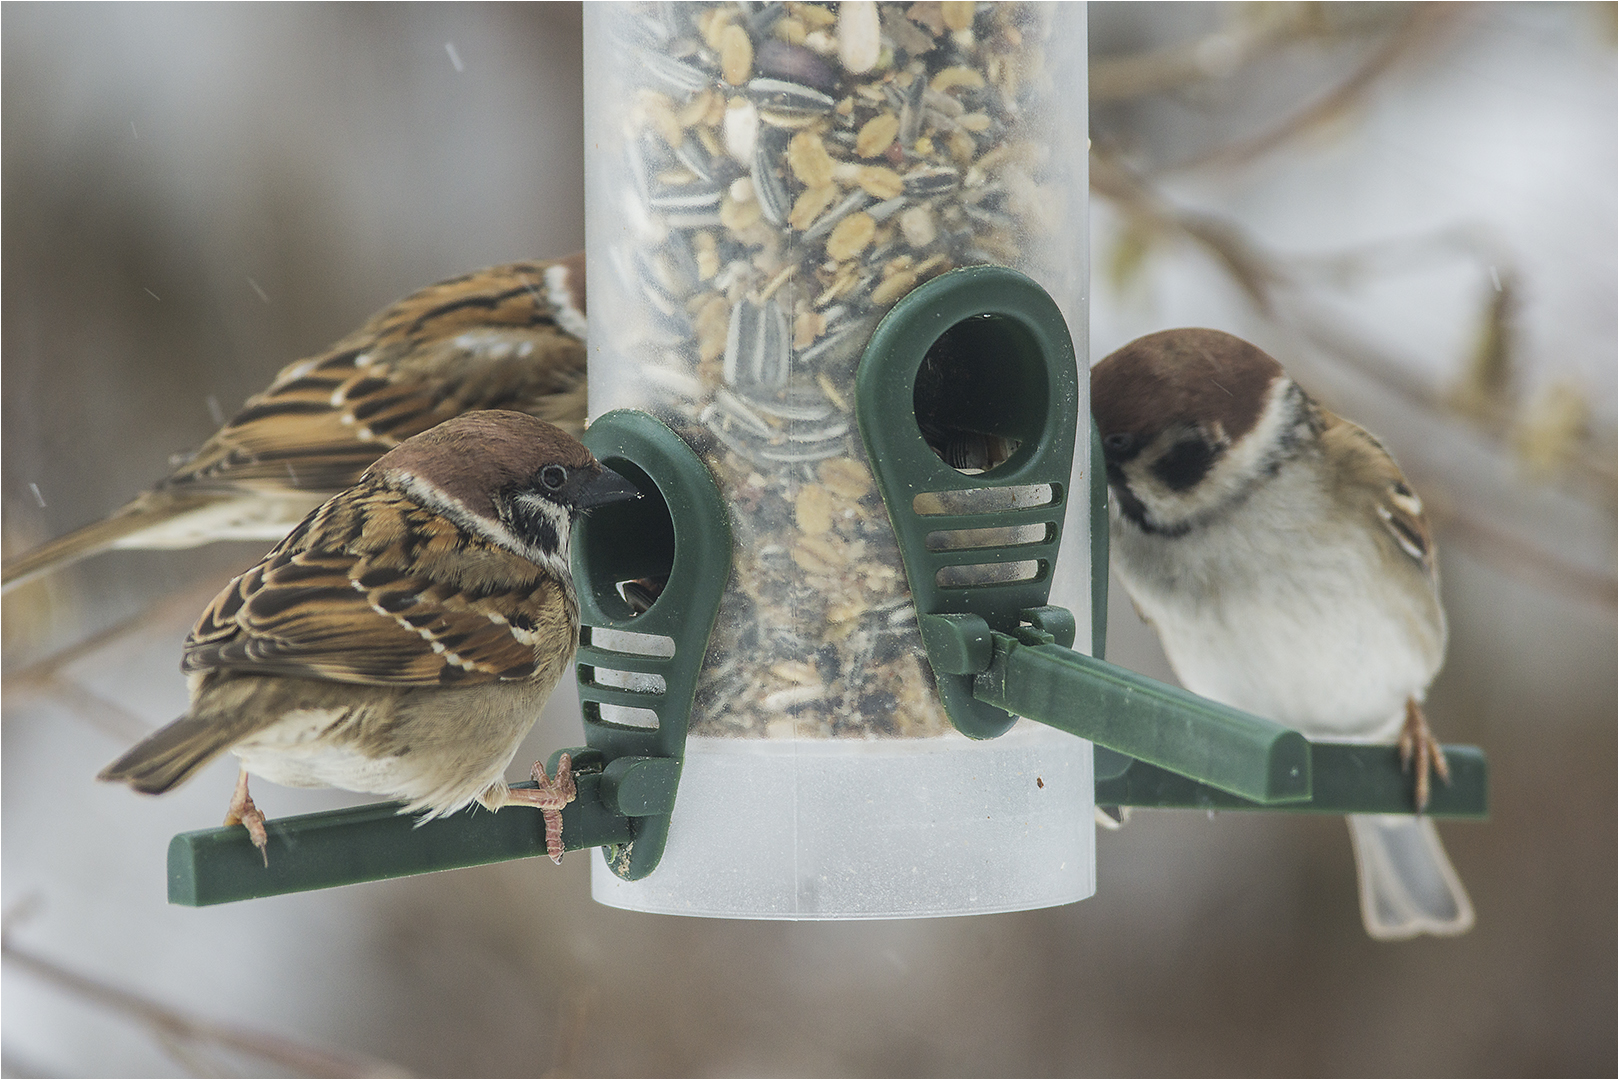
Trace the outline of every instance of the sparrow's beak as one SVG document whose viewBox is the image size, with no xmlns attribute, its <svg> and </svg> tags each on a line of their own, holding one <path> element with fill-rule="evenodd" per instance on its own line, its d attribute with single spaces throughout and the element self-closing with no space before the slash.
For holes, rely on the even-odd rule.
<svg viewBox="0 0 1619 1080">
<path fill-rule="evenodd" d="M 569 485 L 570 489 L 563 493 L 569 504 L 576 510 L 586 510 L 613 503 L 641 498 L 641 493 L 624 477 L 603 465 L 597 474 L 585 480 Z"/>
</svg>

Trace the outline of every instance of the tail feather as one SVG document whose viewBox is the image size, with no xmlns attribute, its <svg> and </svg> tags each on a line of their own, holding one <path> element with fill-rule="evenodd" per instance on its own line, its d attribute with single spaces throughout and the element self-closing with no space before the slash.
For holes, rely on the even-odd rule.
<svg viewBox="0 0 1619 1080">
<path fill-rule="evenodd" d="M 182 498 L 147 492 L 111 516 L 68 533 L 0 564 L 0 592 L 6 592 L 28 581 L 66 567 L 113 548 L 126 539 L 145 530 L 156 528 L 211 500 L 211 496 L 189 496 Z"/>
<path fill-rule="evenodd" d="M 161 794 L 182 783 L 239 739 L 243 733 L 232 725 L 220 723 L 218 718 L 187 715 L 176 720 L 146 738 L 100 772 L 97 778 L 102 781 L 125 782 L 138 791 L 149 794 Z"/>
<path fill-rule="evenodd" d="M 1362 917 L 1368 935 L 1379 940 L 1403 940 L 1423 933 L 1449 937 L 1467 932 L 1474 925 L 1474 910 L 1464 886 L 1445 852 L 1432 819 L 1420 816 L 1390 815 L 1352 815 L 1348 819 L 1359 874 Z"/>
</svg>

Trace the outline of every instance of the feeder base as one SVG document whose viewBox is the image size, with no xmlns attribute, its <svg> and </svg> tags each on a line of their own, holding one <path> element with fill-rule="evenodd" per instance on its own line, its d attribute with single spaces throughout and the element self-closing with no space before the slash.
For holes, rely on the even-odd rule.
<svg viewBox="0 0 1619 1080">
<path fill-rule="evenodd" d="M 667 846 L 657 871 L 640 881 L 623 881 L 599 859 L 593 866 L 593 897 L 601 903 L 629 910 L 708 917 L 803 920 L 906 918 L 969 915 L 1047 907 L 1082 900 L 1095 892 L 1092 744 L 1025 720 L 999 739 L 977 742 L 958 735 L 903 741 L 689 739 Z"/>
</svg>

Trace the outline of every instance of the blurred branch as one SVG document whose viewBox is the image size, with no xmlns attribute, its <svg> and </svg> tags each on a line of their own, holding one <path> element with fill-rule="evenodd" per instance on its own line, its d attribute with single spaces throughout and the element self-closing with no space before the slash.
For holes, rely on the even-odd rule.
<svg viewBox="0 0 1619 1080">
<path fill-rule="evenodd" d="M 1090 103 L 1125 100 L 1223 78 L 1297 40 L 1311 35 L 1315 27 L 1305 18 L 1242 19 L 1194 41 L 1134 54 L 1092 57 L 1088 78 Z M 1279 13 L 1287 9 L 1299 9 L 1305 5 L 1267 4 Z"/>
<path fill-rule="evenodd" d="M 1331 122 L 1355 106 L 1381 78 L 1403 59 L 1427 47 L 1461 16 L 1466 5 L 1451 3 L 1423 3 L 1414 5 L 1404 20 L 1381 46 L 1346 79 L 1320 99 L 1284 119 L 1267 131 L 1219 148 L 1176 166 L 1177 172 L 1204 167 L 1226 167 L 1248 163 L 1283 146 L 1292 140 Z"/>
<path fill-rule="evenodd" d="M 218 586 L 210 584 L 177 592 L 162 598 L 153 605 L 62 649 L 5 674 L 5 680 L 10 687 L 49 683 L 67 666 L 128 638 L 161 625 L 182 620 L 191 621 L 193 612 L 200 612 L 218 592 Z"/>
<path fill-rule="evenodd" d="M 133 992 L 113 986 L 11 945 L 9 934 L 0 938 L 0 956 L 74 997 L 128 1019 L 149 1032 L 185 1067 L 198 1075 L 221 1075 L 224 1071 L 212 1053 L 222 1050 L 243 1053 L 302 1075 L 314 1077 L 404 1077 L 412 1075 L 394 1064 L 365 1056 L 313 1048 L 273 1034 L 197 1018 Z"/>
<path fill-rule="evenodd" d="M 43 681 L 31 682 L 19 691 L 25 698 L 42 697 L 56 701 L 92 726 L 123 742 L 136 742 L 150 734 L 154 729 L 154 725 L 117 702 L 109 700 L 64 677 L 54 676 Z M 14 700 L 8 693 L 8 703 Z M 13 688 L 10 693 L 19 693 Z"/>
<path fill-rule="evenodd" d="M 1619 581 L 1614 576 L 1572 564 L 1539 547 L 1492 526 L 1487 522 L 1459 513 L 1453 504 L 1440 493 L 1430 493 L 1427 503 L 1429 514 L 1437 531 L 1454 538 L 1480 558 L 1511 573 L 1530 584 L 1576 599 L 1594 601 L 1611 607 L 1619 606 Z"/>
<path fill-rule="evenodd" d="M 141 634 L 150 634 L 158 628 L 190 618 L 190 613 L 201 609 L 213 595 L 213 586 L 187 590 L 162 599 L 155 605 L 48 656 L 5 675 L 5 699 L 8 705 L 19 698 L 47 698 L 57 701 L 94 726 L 122 741 L 137 741 L 153 731 L 153 724 L 118 702 L 103 697 L 71 679 L 65 672 L 70 665 Z"/>
<path fill-rule="evenodd" d="M 1128 100 L 1153 94 L 1196 89 L 1202 85 L 1231 78 L 1248 67 L 1293 45 L 1309 42 L 1337 43 L 1374 34 L 1408 29 L 1413 17 L 1405 4 L 1274 2 L 1261 4 L 1224 5 L 1227 16 L 1219 29 L 1190 41 L 1135 53 L 1091 56 L 1089 71 L 1089 94 L 1092 104 Z"/>
<path fill-rule="evenodd" d="M 578 1075 L 580 1054 L 590 1034 L 591 1014 L 597 1005 L 599 994 L 594 986 L 588 986 L 574 995 L 557 1037 L 553 1065 L 542 1075 L 546 1077 L 562 1077 Z"/>
</svg>

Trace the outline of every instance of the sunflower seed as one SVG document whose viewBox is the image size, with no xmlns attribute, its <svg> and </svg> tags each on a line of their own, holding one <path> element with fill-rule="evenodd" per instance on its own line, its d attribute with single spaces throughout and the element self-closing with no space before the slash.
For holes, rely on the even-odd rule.
<svg viewBox="0 0 1619 1080">
<path fill-rule="evenodd" d="M 920 133 L 923 116 L 922 97 L 927 85 L 921 74 L 917 73 L 910 86 L 905 92 L 904 99 L 899 111 L 900 120 L 897 137 L 902 147 L 910 148 L 914 145 Z"/>
<path fill-rule="evenodd" d="M 986 229 L 1016 230 L 1016 222 L 1011 216 L 996 209 L 992 205 L 964 203 L 963 210 L 967 217 L 977 225 Z"/>
<path fill-rule="evenodd" d="M 784 180 L 775 170 L 782 157 L 779 151 L 780 139 L 774 135 L 761 140 L 752 162 L 751 177 L 755 194 L 759 201 L 764 218 L 779 229 L 786 224 L 792 208 L 792 200 Z"/>
<path fill-rule="evenodd" d="M 799 393 L 790 393 L 788 401 L 767 401 L 753 400 L 752 405 L 758 412 L 784 420 L 803 422 L 823 422 L 835 415 L 835 409 L 822 397 Z"/>
<path fill-rule="evenodd" d="M 638 49 L 637 53 L 638 67 L 659 83 L 680 95 L 683 101 L 716 81 L 712 76 L 700 69 L 672 58 L 664 53 L 647 49 Z"/>
<path fill-rule="evenodd" d="M 750 81 L 746 88 L 748 95 L 760 109 L 787 116 L 815 117 L 832 111 L 837 104 L 831 97 L 809 86 L 794 82 L 779 79 L 759 77 Z"/>
<path fill-rule="evenodd" d="M 799 354 L 798 361 L 802 366 L 830 367 L 840 364 L 854 357 L 864 346 L 874 325 L 872 321 L 861 319 L 851 319 L 839 325 L 833 326 L 812 346 Z M 835 308 L 827 311 L 829 325 L 834 323 L 831 313 Z"/>
<path fill-rule="evenodd" d="M 798 449 L 783 449 L 771 447 L 763 447 L 756 450 L 757 457 L 764 462 L 785 464 L 812 463 L 839 455 L 843 446 L 843 439 L 835 439 Z"/>
<path fill-rule="evenodd" d="M 712 157 L 699 140 L 688 136 L 674 152 L 676 159 L 702 181 L 708 182 L 716 180 L 719 174 Z"/>
<path fill-rule="evenodd" d="M 960 186 L 961 173 L 953 167 L 932 165 L 919 167 L 904 175 L 905 193 L 913 198 L 922 198 L 949 193 Z"/>
<path fill-rule="evenodd" d="M 665 248 L 668 257 L 672 290 L 683 296 L 690 296 L 702 278 L 691 234 L 683 231 L 672 234 Z"/>
<path fill-rule="evenodd" d="M 709 183 L 655 188 L 648 201 L 651 208 L 663 214 L 666 223 L 673 228 L 699 228 L 720 223 L 720 209 L 725 190 L 721 185 Z"/>
<path fill-rule="evenodd" d="M 755 41 L 768 44 L 775 39 L 769 37 L 778 21 L 787 14 L 786 4 L 777 2 L 754 2 L 742 4 L 750 34 Z"/>
<path fill-rule="evenodd" d="M 791 428 L 788 432 L 787 437 L 790 442 L 799 443 L 818 443 L 840 438 L 849 432 L 849 422 L 840 420 L 834 423 L 815 429 Z"/>
<path fill-rule="evenodd" d="M 777 388 L 787 385 L 791 348 L 791 329 L 787 315 L 773 299 L 761 305 L 745 299 L 734 306 L 728 331 L 722 374 L 727 385 Z"/>
<path fill-rule="evenodd" d="M 814 242 L 828 235 L 841 220 L 849 214 L 859 210 L 872 202 L 871 197 L 862 190 L 856 190 L 851 192 L 816 221 L 804 234 L 804 242 Z"/>
<path fill-rule="evenodd" d="M 777 431 L 755 414 L 739 397 L 722 388 L 716 391 L 714 403 L 705 410 L 705 421 L 717 417 L 726 420 L 732 420 L 765 439 L 776 438 Z"/>
</svg>

